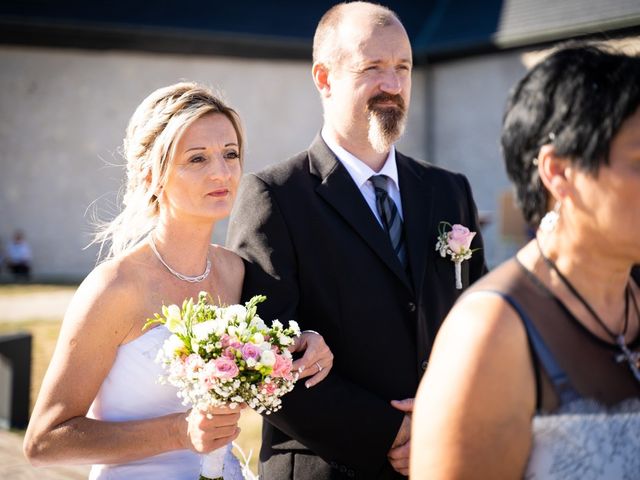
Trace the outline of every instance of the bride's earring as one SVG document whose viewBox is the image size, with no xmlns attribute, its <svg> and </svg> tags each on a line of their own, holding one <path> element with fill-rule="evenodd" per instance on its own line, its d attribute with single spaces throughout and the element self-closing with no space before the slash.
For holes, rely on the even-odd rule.
<svg viewBox="0 0 640 480">
<path fill-rule="evenodd" d="M 540 230 L 545 233 L 550 233 L 554 231 L 556 227 L 560 217 L 560 209 L 561 203 L 557 201 L 554 206 L 553 210 L 548 211 L 541 220 L 539 227 Z"/>
</svg>

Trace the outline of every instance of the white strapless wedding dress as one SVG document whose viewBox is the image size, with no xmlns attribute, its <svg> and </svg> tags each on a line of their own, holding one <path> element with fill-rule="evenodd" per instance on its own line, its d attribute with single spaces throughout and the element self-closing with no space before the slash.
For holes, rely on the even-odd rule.
<svg viewBox="0 0 640 480">
<path fill-rule="evenodd" d="M 148 331 L 136 339 L 119 347 L 113 366 L 104 381 L 88 413 L 89 418 L 114 422 L 147 419 L 187 410 L 177 396 L 177 391 L 174 386 L 159 384 L 158 379 L 163 373 L 163 367 L 154 361 L 158 351 L 171 333 L 163 326 L 158 326 Z M 122 479 L 153 480 L 164 478 L 175 480 L 195 480 L 199 479 L 202 456 L 189 450 L 177 450 L 123 464 L 93 465 L 89 476 L 89 480 L 118 480 Z M 243 476 L 239 462 L 231 452 L 232 445 L 228 444 L 224 458 L 224 480 L 242 480 Z"/>
</svg>

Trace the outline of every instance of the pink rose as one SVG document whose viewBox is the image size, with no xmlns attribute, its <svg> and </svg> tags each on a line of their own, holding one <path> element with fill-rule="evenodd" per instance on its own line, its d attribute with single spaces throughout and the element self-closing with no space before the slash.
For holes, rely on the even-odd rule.
<svg viewBox="0 0 640 480">
<path fill-rule="evenodd" d="M 228 346 L 230 347 L 225 348 L 223 352 L 223 356 L 229 359 L 235 359 L 236 355 L 235 356 L 236 349 L 233 349 L 235 348 Z"/>
<path fill-rule="evenodd" d="M 228 379 L 235 378 L 239 374 L 239 370 L 234 360 L 224 357 L 220 357 L 214 361 L 215 367 L 215 376 L 221 379 Z"/>
<path fill-rule="evenodd" d="M 220 340 L 223 348 L 225 348 L 229 346 L 231 342 L 231 336 L 226 333 L 225 333 L 221 336 Z"/>
<path fill-rule="evenodd" d="M 263 383 L 262 386 L 262 392 L 267 394 L 269 395 L 273 395 L 278 387 L 272 382 L 270 383 Z"/>
<path fill-rule="evenodd" d="M 199 370 L 204 364 L 203 360 L 199 355 L 194 353 L 186 357 L 185 362 L 185 367 L 187 371 L 193 372 Z"/>
<path fill-rule="evenodd" d="M 458 224 L 454 224 L 451 231 L 448 234 L 448 246 L 454 253 L 459 254 L 469 249 L 473 238 L 476 234 L 476 232 L 472 232 L 465 226 Z"/>
<path fill-rule="evenodd" d="M 201 384 L 207 389 L 211 389 L 216 381 L 217 373 L 215 363 L 212 361 L 205 363 L 199 373 L 199 379 Z"/>
<path fill-rule="evenodd" d="M 283 355 L 276 355 L 275 362 L 271 376 L 276 378 L 278 377 L 289 378 L 290 376 L 292 365 L 292 359 L 288 358 Z"/>
<path fill-rule="evenodd" d="M 261 355 L 261 350 L 255 345 L 251 343 L 246 343 L 241 349 L 242 356 L 246 360 L 250 358 L 255 360 L 257 362 Z"/>
</svg>

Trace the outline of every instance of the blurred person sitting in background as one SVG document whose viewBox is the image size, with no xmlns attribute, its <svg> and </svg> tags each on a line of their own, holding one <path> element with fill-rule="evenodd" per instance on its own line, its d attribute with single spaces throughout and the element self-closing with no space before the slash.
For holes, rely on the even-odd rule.
<svg viewBox="0 0 640 480">
<path fill-rule="evenodd" d="M 20 230 L 16 230 L 11 241 L 8 244 L 6 252 L 6 261 L 8 268 L 15 280 L 19 280 L 28 281 L 31 276 L 32 252 L 30 247 L 25 238 L 24 232 Z"/>
<path fill-rule="evenodd" d="M 0 274 L 2 273 L 5 263 L 5 251 L 4 244 L 2 238 L 0 238 Z"/>
<path fill-rule="evenodd" d="M 537 227 L 536 236 L 512 258 L 475 284 L 458 302 L 442 326 L 416 400 L 413 422 L 411 473 L 413 479 L 471 478 L 496 479 L 526 478 L 555 479 L 638 478 L 640 467 L 640 361 L 638 271 L 631 272 L 640 256 L 640 58 L 612 52 L 603 47 L 572 45 L 556 51 L 532 69 L 511 91 L 504 118 L 501 149 L 526 220 Z"/>
</svg>

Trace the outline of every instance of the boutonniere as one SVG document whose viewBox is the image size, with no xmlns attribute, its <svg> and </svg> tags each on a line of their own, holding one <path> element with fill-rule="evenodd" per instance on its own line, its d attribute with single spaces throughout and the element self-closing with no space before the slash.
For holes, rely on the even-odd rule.
<svg viewBox="0 0 640 480">
<path fill-rule="evenodd" d="M 456 287 L 458 289 L 462 289 L 461 272 L 461 265 L 462 261 L 470 259 L 474 251 L 479 249 L 470 249 L 471 243 L 476 233 L 471 231 L 465 226 L 458 224 L 451 224 L 445 221 L 441 221 L 438 226 L 438 233 L 436 249 L 444 259 L 448 254 L 454 263 Z"/>
</svg>

